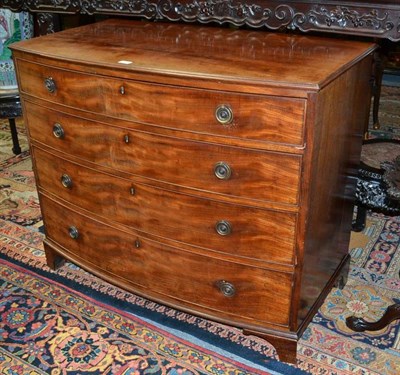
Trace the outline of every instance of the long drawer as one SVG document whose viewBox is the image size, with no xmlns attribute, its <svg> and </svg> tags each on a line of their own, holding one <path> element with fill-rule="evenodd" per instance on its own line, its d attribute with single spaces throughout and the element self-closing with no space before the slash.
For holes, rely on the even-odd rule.
<svg viewBox="0 0 400 375">
<path fill-rule="evenodd" d="M 233 196 L 248 198 L 260 201 L 270 201 L 294 205 L 298 203 L 301 162 L 301 156 L 272 152 L 258 151 L 191 141 L 148 133 L 119 128 L 47 110 L 41 107 L 31 106 L 27 112 L 27 120 L 31 138 L 58 150 L 81 158 L 94 163 L 154 180 L 158 180 L 181 186 Z M 54 123 L 62 127 L 62 136 L 56 138 L 53 133 Z"/>
<path fill-rule="evenodd" d="M 115 280 L 123 280 L 154 296 L 161 295 L 187 307 L 194 306 L 201 311 L 218 312 L 219 316 L 230 316 L 240 320 L 247 319 L 287 326 L 289 321 L 292 274 L 266 270 L 218 260 L 181 251 L 144 238 L 130 235 L 81 215 L 58 204 L 42 194 L 41 198 L 47 238 L 61 246 L 79 264 L 102 270 L 104 276 Z"/>
<path fill-rule="evenodd" d="M 296 214 L 234 205 L 174 192 L 120 178 L 72 163 L 57 157 L 34 146 L 33 151 L 39 187 L 75 205 L 101 216 L 150 234 L 172 239 L 192 245 L 241 257 L 279 263 L 293 264 L 295 244 Z M 183 221 L 182 218 L 191 218 Z"/>
<path fill-rule="evenodd" d="M 35 64 L 22 60 L 18 60 L 18 67 L 22 92 L 56 103 L 118 118 L 160 126 L 171 127 L 195 132 L 299 145 L 303 143 L 303 130 L 306 102 L 302 99 L 285 98 L 194 89 L 153 84 L 110 78 L 58 69 L 52 67 Z"/>
</svg>

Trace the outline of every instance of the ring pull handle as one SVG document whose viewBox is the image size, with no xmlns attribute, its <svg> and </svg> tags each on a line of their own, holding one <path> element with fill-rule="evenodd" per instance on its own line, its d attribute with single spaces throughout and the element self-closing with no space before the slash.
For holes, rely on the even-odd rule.
<svg viewBox="0 0 400 375">
<path fill-rule="evenodd" d="M 225 125 L 230 124 L 233 120 L 233 112 L 230 106 L 224 104 L 217 106 L 217 107 L 215 111 L 215 117 L 218 122 L 223 125 Z"/>
<path fill-rule="evenodd" d="M 78 229 L 74 226 L 70 226 L 68 229 L 69 235 L 72 239 L 78 239 L 79 235 L 79 233 Z"/>
<path fill-rule="evenodd" d="M 65 135 L 64 129 L 60 123 L 55 123 L 53 126 L 53 134 L 56 138 L 61 139 L 63 139 Z"/>
<path fill-rule="evenodd" d="M 231 224 L 227 221 L 225 220 L 221 220 L 216 223 L 215 228 L 216 231 L 219 235 L 224 236 L 230 235 L 232 232 L 232 228 Z"/>
<path fill-rule="evenodd" d="M 230 166 L 225 162 L 221 162 L 223 161 L 216 163 L 214 167 L 214 174 L 218 179 L 225 180 L 229 180 L 232 174 L 232 170 Z"/>
<path fill-rule="evenodd" d="M 233 297 L 236 293 L 236 289 L 233 284 L 224 280 L 219 280 L 216 282 L 216 286 L 222 294 L 226 297 Z"/>
<path fill-rule="evenodd" d="M 70 189 L 72 188 L 72 178 L 67 174 L 63 174 L 61 177 L 61 183 L 63 187 Z"/>
<path fill-rule="evenodd" d="M 57 89 L 56 84 L 53 78 L 52 77 L 48 77 L 44 79 L 44 84 L 49 93 L 54 93 L 56 90 Z"/>
</svg>

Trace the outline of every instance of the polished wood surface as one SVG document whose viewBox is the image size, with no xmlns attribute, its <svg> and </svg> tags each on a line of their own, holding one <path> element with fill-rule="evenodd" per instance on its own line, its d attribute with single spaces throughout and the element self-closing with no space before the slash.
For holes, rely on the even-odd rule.
<svg viewBox="0 0 400 375">
<path fill-rule="evenodd" d="M 131 235 L 77 213 L 61 204 L 41 195 L 42 204 L 48 242 L 65 256 L 80 264 L 84 264 L 88 270 L 101 275 L 105 275 L 114 282 L 164 303 L 173 303 L 205 314 L 218 315 L 223 321 L 239 320 L 248 324 L 266 327 L 278 326 L 287 331 L 289 316 L 292 274 L 276 272 L 261 268 L 244 266 L 236 262 L 222 261 L 201 256 L 152 241 L 144 237 Z M 235 285 L 235 294 L 230 297 L 224 296 L 216 285 L 220 280 L 225 280 Z M 79 229 L 79 240 L 71 239 L 68 232 L 70 222 Z M 137 239 L 141 244 L 135 246 Z M 63 217 L 68 217 L 67 223 Z M 276 295 L 283 297 L 277 299 Z M 277 285 L 276 280 L 280 281 Z"/>
<path fill-rule="evenodd" d="M 13 48 L 46 230 L 45 247 L 48 265 L 56 267 L 60 258 L 65 258 L 90 271 L 133 292 L 186 311 L 240 327 L 245 332 L 259 335 L 275 344 L 282 360 L 294 361 L 297 341 L 326 295 L 347 267 L 347 247 L 350 233 L 352 176 L 359 158 L 363 129 L 369 110 L 369 89 L 374 44 L 299 36 L 292 36 L 194 26 L 111 20 L 16 44 Z M 83 37 L 79 53 L 71 47 L 78 36 Z M 230 110 L 218 117 L 220 107 Z M 229 112 L 233 117 L 223 122 Z M 221 48 L 213 48 L 225 40 Z"/>
<path fill-rule="evenodd" d="M 367 59 L 353 67 L 326 89 L 321 91 L 318 100 L 321 110 L 316 110 L 316 116 L 313 121 L 317 131 L 314 136 L 313 147 L 324 152 L 314 153 L 310 168 L 315 177 L 309 187 L 311 196 L 308 219 L 307 236 L 304 252 L 302 291 L 299 302 L 303 309 L 315 302 L 310 290 L 321 290 L 348 251 L 354 203 L 354 181 L 359 162 L 364 125 L 368 118 L 368 114 L 365 103 L 369 102 L 371 88 L 368 79 L 370 75 L 371 60 Z M 357 91 L 348 90 L 349 87 L 357 87 Z M 336 252 L 331 252 L 334 246 Z"/>
<path fill-rule="evenodd" d="M 178 194 L 165 189 L 155 188 L 150 185 L 136 183 L 134 179 L 123 179 L 72 163 L 34 147 L 34 156 L 37 167 L 38 187 L 82 208 L 101 216 L 106 220 L 111 217 L 117 222 L 155 236 L 173 239 L 216 252 L 215 256 L 222 252 L 234 257 L 256 259 L 274 263 L 293 264 L 294 258 L 294 242 L 296 222 L 296 214 L 238 206 L 209 200 L 186 194 Z M 233 233 L 229 236 L 220 236 L 215 230 L 215 224 L 222 219 L 226 220 L 232 225 Z M 65 173 L 72 179 L 71 188 L 63 188 L 60 179 Z M 182 221 L 182 217 L 191 219 Z M 101 205 L 96 204 L 101 200 Z M 134 193 L 130 193 L 133 187 Z M 176 202 L 173 206 L 170 202 Z"/>
<path fill-rule="evenodd" d="M 276 142 L 303 145 L 303 124 L 305 113 L 305 100 L 289 98 L 277 98 L 266 96 L 232 93 L 227 91 L 201 90 L 187 88 L 128 81 L 121 79 L 106 79 L 100 76 L 73 72 L 21 61 L 18 68 L 27 77 L 21 84 L 21 90 L 39 98 L 66 106 L 78 107 L 83 110 L 157 126 L 172 127 L 199 133 Z M 229 104 L 233 111 L 233 122 L 224 126 L 218 123 L 215 117 L 215 108 L 222 103 Z M 206 74 L 207 65 L 202 62 L 200 66 L 184 67 L 185 71 L 177 70 L 179 57 L 176 55 L 175 70 L 171 72 L 171 76 Z M 58 85 L 70 87 L 70 94 L 65 94 L 61 91 L 53 94 L 48 92 L 42 82 L 47 76 L 52 77 Z M 249 71 L 244 64 L 240 67 L 233 61 L 228 61 L 237 71 L 234 76 L 239 76 L 241 71 Z M 145 51 L 147 59 L 153 63 L 159 58 L 150 51 Z M 193 116 L 193 107 L 205 114 L 200 118 Z M 216 62 L 216 66 L 220 72 L 227 71 Z M 175 116 L 171 118 L 171 108 L 174 109 Z M 136 65 L 134 71 L 144 69 Z M 268 127 L 260 125 L 267 121 Z M 110 61 L 101 61 L 107 66 Z M 89 48 L 88 54 L 93 55 Z M 123 95 L 120 91 L 123 86 Z M 229 59 L 234 58 L 228 55 Z M 146 98 L 151 97 L 150 101 Z"/>
<path fill-rule="evenodd" d="M 157 136 L 150 133 L 128 132 L 124 129 L 112 129 L 96 126 L 96 133 L 91 137 L 87 137 L 84 131 L 80 133 L 79 138 L 88 145 L 83 152 L 77 147 L 74 141 L 77 153 L 73 153 L 74 149 L 68 149 L 68 142 L 60 142 L 60 149 L 78 157 L 84 154 L 92 155 L 85 159 L 134 175 L 146 176 L 149 184 L 153 180 L 158 180 L 183 187 L 192 189 L 211 190 L 224 196 L 241 197 L 253 200 L 255 205 L 260 201 L 271 201 L 286 204 L 297 205 L 299 197 L 299 176 L 301 160 L 300 155 L 280 155 L 276 153 L 234 148 L 230 147 Z M 231 176 L 228 180 L 215 183 L 216 178 L 214 172 L 215 165 L 222 160 L 231 167 Z M 175 160 L 176 165 L 165 165 L 168 158 Z M 124 143 L 124 135 L 129 135 L 129 144 Z M 282 175 L 282 180 L 276 181 L 276 174 Z M 50 143 L 42 142 L 50 145 L 55 143 L 53 138 Z M 158 152 L 153 152 L 155 146 Z M 71 129 L 66 128 L 66 133 Z M 178 165 L 179 173 L 176 173 Z M 95 136 L 101 134 L 100 138 Z"/>
<path fill-rule="evenodd" d="M 162 23 L 143 23 L 117 19 L 77 28 L 47 36 L 44 43 L 41 37 L 19 43 L 19 50 L 29 53 L 34 53 L 40 50 L 40 57 L 54 58 L 51 64 L 55 66 L 66 60 L 83 65 L 74 69 L 94 74 L 86 78 L 75 73 L 59 72 L 50 68 L 47 74 L 57 76 L 60 86 L 73 84 L 71 90 L 76 89 L 85 100 L 81 105 L 102 105 L 94 100 L 100 95 L 117 95 L 123 78 L 128 73 L 141 73 L 141 81 L 146 81 L 147 75 L 152 74 L 152 81 L 157 80 L 156 75 L 160 75 L 160 83 L 165 83 L 167 78 L 176 79 L 184 77 L 184 86 L 190 86 L 193 79 L 215 81 L 223 87 L 230 87 L 230 91 L 238 91 L 230 85 L 250 85 L 258 86 L 267 84 L 271 87 L 277 87 L 306 90 L 318 90 L 325 86 L 369 51 L 362 42 L 311 37 L 305 36 L 295 38 L 295 35 L 202 27 Z M 33 72 L 32 76 L 21 82 L 21 88 L 24 92 L 28 83 L 41 97 L 45 89 L 42 85 L 36 86 L 33 80 L 43 76 L 43 68 L 32 65 L 21 63 L 21 69 Z M 96 75 L 101 73 L 101 68 L 114 68 L 108 71 L 106 75 L 115 75 L 120 80 L 102 79 L 101 83 Z M 126 96 L 121 99 L 121 106 L 138 87 L 127 85 Z M 185 96 L 189 99 L 194 93 L 188 92 Z M 96 69 L 87 68 L 91 64 L 96 64 Z M 160 87 L 161 100 L 166 100 Z M 145 94 L 146 86 L 138 89 Z M 96 49 L 90 41 L 96 39 Z M 172 99 L 176 96 L 172 88 Z M 70 96 L 69 100 L 77 100 Z M 292 107 L 288 104 L 287 111 Z"/>
</svg>

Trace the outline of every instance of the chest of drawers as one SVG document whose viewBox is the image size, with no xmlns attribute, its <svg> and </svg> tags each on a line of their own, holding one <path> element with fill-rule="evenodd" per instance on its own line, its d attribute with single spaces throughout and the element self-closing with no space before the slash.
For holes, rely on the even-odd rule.
<svg viewBox="0 0 400 375">
<path fill-rule="evenodd" d="M 55 269 L 61 259 L 68 259 L 91 272 L 135 293 L 182 310 L 242 328 L 244 332 L 264 337 L 276 347 L 282 360 L 295 361 L 297 341 L 325 296 L 340 277 L 345 277 L 348 260 L 347 250 L 352 214 L 352 172 L 357 168 L 363 131 L 368 115 L 373 44 L 359 42 L 185 25 L 110 20 L 14 44 L 13 50 L 46 233 L 45 248 L 48 265 Z"/>
</svg>

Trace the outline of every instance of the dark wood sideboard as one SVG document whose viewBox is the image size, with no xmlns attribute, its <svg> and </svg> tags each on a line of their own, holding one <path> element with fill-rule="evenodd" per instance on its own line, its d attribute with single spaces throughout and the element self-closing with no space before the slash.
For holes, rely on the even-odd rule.
<svg viewBox="0 0 400 375">
<path fill-rule="evenodd" d="M 400 3 L 396 0 L 387 0 L 342 1 L 332 0 L 327 1 L 305 0 L 301 1 L 295 0 L 278 1 L 270 0 L 160 0 L 156 1 L 144 0 L 122 0 L 118 1 L 106 0 L 6 0 L 0 0 L 0 7 L 5 7 L 14 10 L 24 10 L 37 13 L 37 22 L 42 35 L 54 31 L 53 14 L 88 14 L 119 15 L 135 17 L 143 17 L 147 19 L 192 22 L 196 21 L 204 23 L 210 22 L 229 23 L 236 25 L 247 25 L 253 28 L 264 27 L 271 30 L 284 29 L 297 30 L 303 32 L 315 31 L 329 33 L 357 35 L 375 38 L 383 38 L 395 41 L 400 41 Z"/>
</svg>

